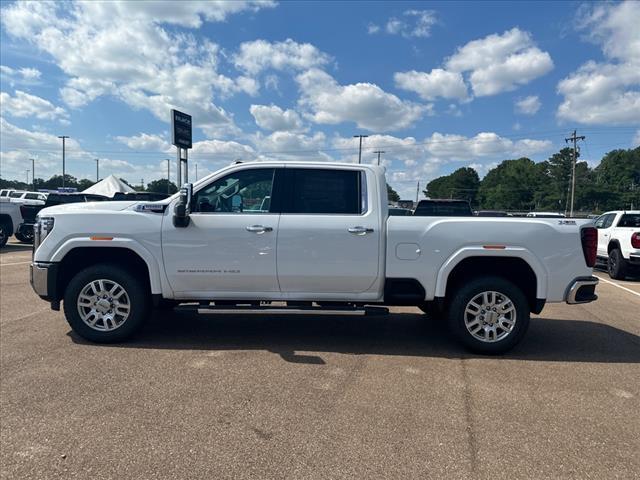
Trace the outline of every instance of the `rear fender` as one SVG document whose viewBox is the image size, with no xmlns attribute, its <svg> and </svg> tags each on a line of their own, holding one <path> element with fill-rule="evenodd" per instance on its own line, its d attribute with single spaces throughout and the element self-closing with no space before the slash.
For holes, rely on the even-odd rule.
<svg viewBox="0 0 640 480">
<path fill-rule="evenodd" d="M 468 246 L 458 250 L 446 260 L 438 272 L 436 283 L 435 297 L 444 297 L 446 292 L 448 278 L 451 273 L 458 264 L 466 258 L 475 257 L 486 257 L 519 258 L 525 261 L 531 268 L 536 276 L 536 297 L 540 299 L 547 299 L 548 273 L 546 269 L 538 259 L 527 249 L 520 247 L 508 247 L 496 249 L 488 249 L 483 246 Z"/>
</svg>

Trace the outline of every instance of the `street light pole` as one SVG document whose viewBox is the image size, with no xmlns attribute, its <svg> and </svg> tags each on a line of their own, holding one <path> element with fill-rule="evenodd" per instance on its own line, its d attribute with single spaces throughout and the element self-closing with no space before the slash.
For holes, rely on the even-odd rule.
<svg viewBox="0 0 640 480">
<path fill-rule="evenodd" d="M 387 153 L 385 151 L 381 151 L 379 150 L 374 152 L 375 153 L 378 155 L 378 163 L 376 164 L 380 165 L 381 161 L 381 154 Z"/>
<path fill-rule="evenodd" d="M 198 165 L 199 164 L 195 163 L 195 179 L 197 183 L 198 180 Z"/>
<path fill-rule="evenodd" d="M 33 191 L 36 191 L 35 186 L 35 159 L 33 158 L 31 158 L 32 167 L 31 171 L 32 173 L 32 177 Z"/>
<path fill-rule="evenodd" d="M 166 159 L 167 165 L 167 194 L 170 194 L 170 159 Z"/>
<path fill-rule="evenodd" d="M 99 181 L 99 158 L 97 158 L 95 159 L 96 165 L 96 183 L 100 182 Z"/>
<path fill-rule="evenodd" d="M 355 135 L 352 137 L 357 138 L 359 138 L 359 153 L 358 162 L 360 165 L 361 161 L 362 145 L 362 142 L 363 138 L 367 138 L 369 136 L 367 135 Z"/>
<path fill-rule="evenodd" d="M 57 137 L 62 139 L 62 167 L 63 165 L 62 174 L 62 188 L 66 187 L 65 186 L 65 140 L 70 137 L 69 136 L 64 135 L 60 136 Z"/>
</svg>

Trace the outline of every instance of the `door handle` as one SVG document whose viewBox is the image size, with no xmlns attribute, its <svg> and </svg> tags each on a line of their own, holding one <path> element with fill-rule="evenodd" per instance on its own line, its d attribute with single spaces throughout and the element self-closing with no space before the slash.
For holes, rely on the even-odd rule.
<svg viewBox="0 0 640 480">
<path fill-rule="evenodd" d="M 270 232 L 274 229 L 271 227 L 267 227 L 260 225 L 253 225 L 251 226 L 247 226 L 246 229 L 249 233 L 250 232 L 258 234 L 262 234 L 266 232 Z"/>
<path fill-rule="evenodd" d="M 348 232 L 352 234 L 362 236 L 368 234 L 366 233 L 371 233 L 375 230 L 373 228 L 369 228 L 361 226 L 357 226 L 349 228 L 348 227 Z"/>
</svg>

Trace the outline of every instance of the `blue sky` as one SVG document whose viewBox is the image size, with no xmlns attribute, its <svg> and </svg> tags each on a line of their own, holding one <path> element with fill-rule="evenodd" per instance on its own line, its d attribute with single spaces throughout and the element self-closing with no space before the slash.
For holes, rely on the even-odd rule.
<svg viewBox="0 0 640 480">
<path fill-rule="evenodd" d="M 190 152 L 192 178 L 197 162 L 200 177 L 234 160 L 289 159 L 357 161 L 357 144 L 353 134 L 367 134 L 362 159 L 374 162 L 374 150 L 382 149 L 390 183 L 404 196 L 412 196 L 417 181 L 423 183 L 462 166 L 473 166 L 481 175 L 501 160 L 526 156 L 541 162 L 564 145 L 564 138 L 575 128 L 587 137 L 581 156 L 594 166 L 606 151 L 640 144 L 640 3 L 517 2 L 342 2 L 146 2 L 3 2 L 1 42 L 1 177 L 25 179 L 29 158 L 37 158 L 36 175 L 44 178 L 61 171 L 61 144 L 56 135 L 70 135 L 67 172 L 78 177 L 95 177 L 95 158 L 100 158 L 101 177 L 114 173 L 136 184 L 166 175 L 166 158 L 175 159 L 174 149 L 169 144 L 169 109 L 176 108 L 194 115 L 194 149 Z"/>
</svg>

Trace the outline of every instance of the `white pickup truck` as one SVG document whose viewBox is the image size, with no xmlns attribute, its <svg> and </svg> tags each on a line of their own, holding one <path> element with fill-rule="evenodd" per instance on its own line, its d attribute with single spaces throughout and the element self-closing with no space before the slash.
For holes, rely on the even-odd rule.
<svg viewBox="0 0 640 480">
<path fill-rule="evenodd" d="M 19 226 L 23 220 L 20 209 L 20 205 L 15 203 L 11 202 L 5 197 L 0 203 L 0 248 L 4 247 L 10 236 L 16 233 Z"/>
<path fill-rule="evenodd" d="M 640 210 L 630 211 L 618 211 L 606 212 L 594 220 L 594 224 L 598 231 L 598 259 L 606 263 L 608 272 L 611 278 L 618 279 L 624 279 L 629 271 L 633 269 L 640 271 Z"/>
<path fill-rule="evenodd" d="M 295 162 L 236 163 L 183 188 L 180 193 L 160 202 L 103 202 L 54 206 L 41 211 L 36 222 L 31 280 L 34 290 L 57 310 L 63 300 L 65 316 L 75 333 L 94 342 L 119 342 L 132 334 L 149 315 L 150 307 L 192 303 L 199 313 L 299 313 L 352 315 L 385 312 L 387 305 L 413 305 L 447 320 L 455 335 L 469 348 L 482 353 L 502 353 L 515 345 L 526 333 L 531 312 L 539 313 L 546 302 L 584 303 L 594 301 L 597 278 L 591 275 L 596 256 L 597 231 L 589 225 L 577 225 L 574 220 L 510 218 L 389 216 L 384 168 L 367 165 Z"/>
</svg>

